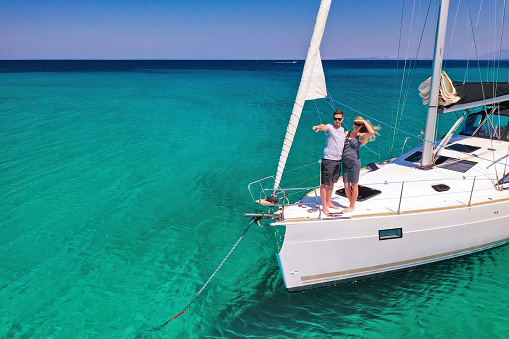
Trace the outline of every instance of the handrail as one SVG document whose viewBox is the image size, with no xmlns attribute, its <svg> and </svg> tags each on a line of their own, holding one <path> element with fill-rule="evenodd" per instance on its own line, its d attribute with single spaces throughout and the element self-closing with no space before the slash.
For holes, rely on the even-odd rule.
<svg viewBox="0 0 509 339">
<path fill-rule="evenodd" d="M 404 185 L 405 182 L 403 181 L 402 183 L 399 202 L 397 213 L 399 216 L 401 213 L 401 203 L 403 195 L 403 191 Z"/>
<path fill-rule="evenodd" d="M 288 207 L 297 205 L 312 206 L 317 206 L 318 210 L 318 215 L 317 219 L 321 221 L 322 210 L 320 200 L 318 196 L 318 191 L 320 186 L 312 186 L 310 187 L 304 187 L 280 189 L 277 190 L 278 195 L 282 196 L 280 199 L 280 203 L 276 204 L 271 204 L 272 207 L 279 207 L 280 211 L 280 217 L 284 220 L 285 211 Z M 403 215 L 407 213 L 406 209 L 402 209 L 403 202 L 412 197 L 409 196 L 405 197 L 404 192 L 409 190 L 403 190 L 407 183 L 408 184 L 420 182 L 425 182 L 436 181 L 436 179 L 423 179 L 425 180 L 405 181 L 391 182 L 390 185 L 401 183 L 401 187 L 398 202 L 398 206 L 396 212 L 392 212 L 396 215 Z M 295 191 L 309 191 L 304 197 L 311 198 L 313 193 L 315 198 L 315 199 L 308 200 L 308 203 L 301 199 L 294 203 L 290 203 L 287 197 L 288 192 Z M 460 179 L 469 181 L 472 180 L 472 187 L 468 190 L 469 198 L 468 203 L 462 203 L 467 207 L 471 207 L 476 204 L 472 203 L 473 193 L 476 182 L 484 179 L 480 179 L 475 176 L 468 177 L 464 176 Z M 262 196 L 267 196 L 267 193 L 272 193 L 272 188 L 264 188 L 260 194 Z M 389 184 L 385 181 L 384 185 Z M 256 181 L 252 183 L 257 183 L 260 181 Z M 451 179 L 459 179 L 457 178 L 448 178 Z M 374 185 L 369 183 L 366 185 Z M 382 186 L 382 183 L 378 184 Z"/>
<path fill-rule="evenodd" d="M 253 200 L 253 201 L 257 201 L 256 200 L 253 195 L 251 188 L 251 185 L 258 183 L 260 185 L 261 191 L 260 193 L 264 192 L 265 190 L 262 184 L 262 182 L 267 180 L 271 178 L 275 181 L 274 176 L 269 176 L 252 182 L 248 184 L 248 189 Z M 260 194 L 260 199 L 264 199 L 268 196 L 262 197 Z"/>
<path fill-rule="evenodd" d="M 467 206 L 470 207 L 471 207 L 471 203 L 473 192 L 476 179 L 476 177 L 474 177 L 474 178 L 471 191 L 470 198 Z"/>
</svg>

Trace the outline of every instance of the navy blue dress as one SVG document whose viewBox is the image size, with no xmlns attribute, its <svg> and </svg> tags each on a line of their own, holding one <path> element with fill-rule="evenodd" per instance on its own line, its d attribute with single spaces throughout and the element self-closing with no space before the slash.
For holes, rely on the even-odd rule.
<svg viewBox="0 0 509 339">
<path fill-rule="evenodd" d="M 359 147 L 362 145 L 359 139 L 359 135 L 352 139 L 349 138 L 350 132 L 348 134 L 345 138 L 345 142 L 343 152 L 343 161 L 342 165 L 343 175 L 343 182 L 348 183 L 358 183 L 359 179 L 360 168 L 361 162 L 360 164 Z"/>
</svg>

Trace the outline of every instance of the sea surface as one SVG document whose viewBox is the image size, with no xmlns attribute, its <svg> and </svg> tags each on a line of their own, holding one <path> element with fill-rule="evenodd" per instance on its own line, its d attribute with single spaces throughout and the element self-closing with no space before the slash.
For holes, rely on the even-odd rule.
<svg viewBox="0 0 509 339">
<path fill-rule="evenodd" d="M 282 143 L 300 79 L 303 61 L 284 61 L 0 61 L 0 338 L 319 338 L 508 338 L 509 329 L 509 246 L 364 281 L 290 294 L 286 292 L 267 229 L 254 224 L 200 294 L 193 299 L 227 256 L 250 222 L 241 214 L 257 210 L 247 186 L 250 182 L 275 174 Z M 381 127 L 379 138 L 361 150 L 362 164 L 397 156 L 418 144 L 426 113 L 416 89 L 430 74 L 431 61 L 323 61 L 329 93 L 337 101 L 332 105 L 325 100 L 307 101 L 287 166 L 288 172 L 283 175 L 282 187 L 318 185 L 319 163 L 324 144 L 324 133 L 314 133 L 311 126 L 330 122 L 333 108 L 345 110 L 345 127 L 351 127 L 353 119 L 360 114 Z M 502 81 L 508 81 L 507 63 L 495 72 L 488 69 L 488 63 L 470 62 L 467 74 L 464 61 L 446 61 L 446 70 L 453 80 L 497 77 Z M 456 117 L 453 113 L 439 117 L 439 136 L 444 134 Z M 184 314 L 162 326 L 188 306 Z M 393 125 L 399 126 L 399 133 L 393 135 Z"/>
</svg>

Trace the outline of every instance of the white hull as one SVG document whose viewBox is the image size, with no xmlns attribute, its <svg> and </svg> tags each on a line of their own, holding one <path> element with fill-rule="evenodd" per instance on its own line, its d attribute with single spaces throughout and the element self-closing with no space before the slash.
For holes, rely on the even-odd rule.
<svg viewBox="0 0 509 339">
<path fill-rule="evenodd" d="M 477 252 L 509 242 L 509 190 L 496 190 L 496 171 L 504 172 L 503 166 L 493 166 L 489 160 L 483 160 L 473 155 L 459 155 L 465 160 L 475 161 L 476 165 L 464 173 L 436 167 L 426 171 L 418 169 L 418 165 L 404 159 L 418 150 L 414 150 L 373 172 L 365 170 L 361 172 L 360 184 L 380 190 L 380 194 L 365 201 L 357 202 L 355 212 L 325 219 L 319 211 L 314 192 L 299 201 L 302 205 L 285 206 L 281 220 L 271 224 L 271 229 L 276 235 L 280 249 L 277 255 L 286 286 L 289 291 L 296 291 L 359 279 Z M 455 137 L 455 141 L 464 144 L 477 144 L 481 149 L 475 153 L 480 154 L 484 148 L 494 147 L 499 150 L 497 156 L 507 155 L 508 142 L 494 142 L 477 138 Z M 348 206 L 348 200 L 344 197 L 334 194 L 333 203 L 341 208 Z M 436 184 L 447 184 L 451 189 L 439 193 L 431 187 Z M 393 233 L 383 234 L 389 239 L 381 239 L 380 231 L 393 229 Z M 444 154 L 458 157 L 458 153 L 447 150 Z M 343 187 L 341 178 L 335 189 Z M 504 173 L 498 173 L 499 179 Z"/>
<path fill-rule="evenodd" d="M 287 289 L 293 291 L 335 284 L 359 279 L 477 252 L 509 242 L 509 200 L 496 203 L 439 211 L 388 216 L 345 219 L 339 220 L 326 220 L 287 224 L 283 247 L 277 256 Z M 379 240 L 379 230 L 402 228 L 402 238 Z"/>
</svg>

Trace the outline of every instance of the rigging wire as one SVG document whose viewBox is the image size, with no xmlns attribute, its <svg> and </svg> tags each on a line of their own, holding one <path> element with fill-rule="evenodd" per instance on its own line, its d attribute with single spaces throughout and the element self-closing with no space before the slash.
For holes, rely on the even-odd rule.
<svg viewBox="0 0 509 339">
<path fill-rule="evenodd" d="M 397 83 L 399 71 L 400 54 L 401 46 L 403 23 L 404 13 L 405 1 L 403 0 L 402 3 L 402 8 L 400 22 L 400 28 L 398 44 L 397 58 L 396 69 L 396 76 L 394 80 L 394 93 L 396 93 Z M 391 117 L 391 124 L 395 124 L 394 109 L 396 101 L 396 94 L 394 97 L 392 112 Z M 399 99 L 398 101 L 398 112 L 399 110 Z"/>
<path fill-rule="evenodd" d="M 316 103 L 316 100 L 313 100 L 314 103 L 316 108 L 317 112 L 320 122 L 320 124 L 323 124 L 321 117 L 320 112 Z"/>
<path fill-rule="evenodd" d="M 396 127 L 398 119 L 400 113 L 401 101 L 401 96 L 403 92 L 403 88 L 406 74 L 406 69 L 408 57 L 408 49 L 409 41 L 407 47 L 406 55 L 404 63 L 399 95 L 398 104 L 395 119 L 393 122 Z M 400 24 L 400 32 L 398 44 L 398 61 L 399 61 L 401 45 L 402 36 L 402 32 L 404 12 L 404 0 L 403 3 Z M 394 130 L 393 137 L 390 148 L 388 157 L 391 158 L 392 156 L 392 150 L 394 143 L 396 135 L 396 130 Z M 408 39 L 410 41 L 412 25 L 413 25 L 413 16 L 414 12 L 412 10 L 412 17 L 410 31 Z M 415 8 L 415 0 L 414 0 L 414 4 L 413 9 Z"/>
<path fill-rule="evenodd" d="M 457 21 L 459 11 L 461 2 L 461 0 L 459 0 L 454 19 L 453 25 L 450 36 L 449 41 L 449 49 L 452 45 L 452 43 L 454 35 L 455 28 Z M 445 65 L 441 68 L 445 68 L 446 66 L 447 60 L 443 60 L 443 65 Z"/>
<path fill-rule="evenodd" d="M 494 86 L 498 87 L 499 76 L 500 66 L 500 62 L 502 55 L 502 49 L 504 30 L 505 23 L 506 5 L 506 0 L 504 0 L 502 15 L 502 23 L 500 39 L 500 45 L 498 50 L 499 52 L 499 56 L 497 64 L 496 83 L 496 85 Z"/>
<path fill-rule="evenodd" d="M 287 173 L 301 169 L 305 167 L 311 166 L 312 165 L 316 165 L 317 162 L 313 162 L 311 163 L 310 163 L 306 165 L 301 166 L 297 168 L 292 169 L 284 172 L 285 173 Z"/>
<path fill-rule="evenodd" d="M 375 121 L 392 129 L 397 128 L 384 122 L 369 115 L 359 111 L 351 107 L 346 104 L 334 99 L 330 99 L 337 103 L 351 110 L 367 117 Z M 494 164 L 503 164 L 498 161 L 495 161 L 472 154 L 463 152 L 445 146 L 442 148 L 449 150 L 465 155 L 471 156 L 478 159 L 483 160 L 490 162 Z M 439 143 L 425 139 L 421 136 L 418 136 L 405 131 L 398 128 L 398 132 L 405 134 L 423 141 L 423 142 L 427 142 L 432 144 L 439 147 Z"/>
<path fill-rule="evenodd" d="M 405 107 L 408 96 L 410 89 L 411 82 L 413 78 L 413 72 L 411 72 L 416 66 L 418 57 L 422 43 L 425 29 L 427 24 L 431 6 L 432 1 L 430 0 L 428 6 L 422 29 L 413 64 L 413 66 L 411 61 L 410 66 L 408 70 L 409 78 L 407 83 L 407 87 L 402 102 L 401 101 L 401 93 L 403 92 L 404 74 L 402 80 L 400 92 L 400 99 L 398 105 L 398 113 L 399 111 L 399 105 L 401 105 L 401 115 L 398 114 L 399 118 L 394 123 L 394 127 L 399 128 L 402 120 Z M 388 159 L 392 158 L 392 154 L 397 135 L 396 130 L 394 130 L 390 148 L 389 147 Z M 406 62 L 404 67 L 403 74 L 407 73 L 406 72 Z"/>
<path fill-rule="evenodd" d="M 469 0 L 467 0 L 468 10 L 472 35 L 473 41 L 473 48 L 474 46 L 477 61 L 480 79 L 481 83 L 482 81 L 482 76 L 480 62 L 475 35 L 474 26 L 472 21 L 472 17 L 471 12 Z M 481 8 L 480 8 L 478 15 L 476 26 L 477 27 L 479 22 L 480 16 Z M 485 99 L 484 87 L 481 84 L 481 87 L 483 99 Z M 481 0 L 481 7 L 483 2 Z"/>
</svg>

